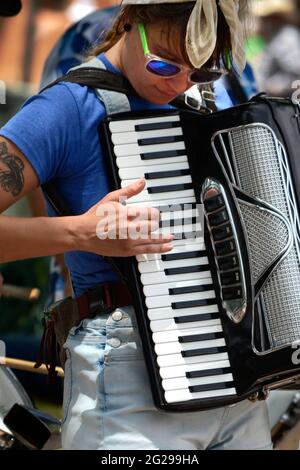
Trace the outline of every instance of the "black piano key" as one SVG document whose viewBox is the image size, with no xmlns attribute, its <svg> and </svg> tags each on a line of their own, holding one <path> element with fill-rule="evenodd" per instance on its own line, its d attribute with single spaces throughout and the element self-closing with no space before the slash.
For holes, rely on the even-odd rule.
<svg viewBox="0 0 300 470">
<path fill-rule="evenodd" d="M 227 374 L 232 372 L 230 368 L 228 367 L 226 368 L 219 368 L 207 370 L 192 371 L 186 372 L 186 377 L 189 378 L 200 378 L 205 377 L 218 375 L 222 375 Z"/>
<path fill-rule="evenodd" d="M 138 139 L 137 142 L 139 146 L 156 145 L 172 143 L 178 142 L 182 142 L 183 141 L 183 137 L 182 135 L 180 136 L 168 136 L 158 137 L 148 138 Z"/>
<path fill-rule="evenodd" d="M 217 300 L 215 299 L 197 299 L 199 300 L 195 300 L 178 302 L 171 303 L 171 308 L 174 309 L 174 310 L 183 308 L 183 309 L 187 308 L 198 307 L 207 306 L 216 304 Z"/>
<path fill-rule="evenodd" d="M 164 178 L 178 177 L 182 176 L 186 176 L 190 175 L 190 170 L 188 169 L 183 169 L 181 170 L 166 171 L 158 172 L 145 173 L 144 178 L 150 180 Z"/>
<path fill-rule="evenodd" d="M 215 319 L 219 319 L 220 317 L 219 313 L 208 313 L 204 314 L 200 314 L 190 315 L 182 317 L 174 317 L 174 322 L 177 324 L 191 323 L 193 322 L 206 321 Z"/>
<path fill-rule="evenodd" d="M 189 189 L 193 189 L 193 184 L 191 183 L 184 183 L 182 184 L 178 184 L 162 186 L 151 187 L 147 188 L 148 193 L 151 194 L 163 193 L 168 192 L 177 191 L 181 191 Z"/>
<path fill-rule="evenodd" d="M 232 285 L 235 284 L 240 283 L 241 279 L 241 274 L 239 270 L 235 270 L 237 271 L 226 272 L 228 273 L 222 273 L 220 274 L 221 284 L 224 286 Z"/>
<path fill-rule="evenodd" d="M 162 213 L 168 212 L 183 211 L 188 210 L 192 210 L 196 209 L 197 205 L 196 203 L 191 203 L 181 204 L 175 203 L 174 205 L 168 206 L 163 206 L 155 207 Z"/>
<path fill-rule="evenodd" d="M 159 122 L 153 123 L 141 124 L 135 125 L 135 131 L 138 132 L 148 131 L 155 130 L 159 130 L 182 127 L 180 121 L 177 122 Z"/>
<path fill-rule="evenodd" d="M 169 295 L 178 295 L 190 293 L 203 292 L 207 291 L 214 290 L 214 288 L 213 284 L 207 284 L 203 285 L 200 285 L 188 286 L 176 288 L 170 288 L 169 291 Z"/>
<path fill-rule="evenodd" d="M 215 248 L 216 250 L 217 256 L 222 256 L 227 255 L 236 251 L 236 247 L 235 243 L 233 239 L 229 240 L 227 240 L 223 242 L 215 244 Z"/>
<path fill-rule="evenodd" d="M 220 227 L 212 228 L 212 235 L 215 242 L 220 241 L 232 236 L 232 228 L 230 224 L 227 224 Z"/>
<path fill-rule="evenodd" d="M 219 195 L 207 199 L 204 201 L 204 205 L 207 212 L 212 212 L 219 209 L 224 206 L 224 200 L 222 195 L 221 194 L 217 194 Z"/>
<path fill-rule="evenodd" d="M 165 158 L 185 156 L 186 154 L 186 150 L 184 149 L 182 150 L 173 150 L 159 151 L 155 152 L 143 153 L 140 156 L 142 161 L 143 160 L 161 159 Z"/>
<path fill-rule="evenodd" d="M 165 227 L 177 227 L 183 225 L 194 224 L 199 223 L 199 217 L 193 217 L 189 218 L 181 218 L 164 220 L 160 220 L 159 225 L 160 228 Z"/>
<path fill-rule="evenodd" d="M 238 267 L 238 265 L 239 265 L 237 256 L 226 256 L 228 257 L 220 258 L 218 260 L 218 265 L 220 270 L 224 271 Z"/>
<path fill-rule="evenodd" d="M 213 214 L 208 215 L 209 222 L 212 227 L 215 226 L 222 224 L 228 221 L 229 219 L 227 211 L 225 209 Z"/>
<path fill-rule="evenodd" d="M 181 267 L 175 268 L 168 268 L 164 270 L 166 276 L 167 275 L 183 274 L 201 272 L 210 271 L 210 267 L 207 263 L 206 265 L 192 266 Z"/>
<path fill-rule="evenodd" d="M 234 384 L 232 380 L 231 382 L 217 383 L 200 385 L 194 386 L 190 386 L 189 389 L 190 392 L 193 393 L 208 391 L 220 390 L 234 387 Z"/>
<path fill-rule="evenodd" d="M 217 339 L 223 339 L 225 335 L 221 332 L 216 332 L 214 333 L 209 333 L 197 334 L 193 335 L 179 336 L 178 339 L 179 343 L 188 343 L 198 341 L 205 341 Z"/>
<path fill-rule="evenodd" d="M 227 350 L 226 346 L 221 346 L 223 347 L 217 347 L 205 348 L 190 350 L 185 351 L 181 351 L 181 355 L 184 357 L 192 357 L 204 355 L 210 355 L 222 353 L 226 352 Z"/>
<path fill-rule="evenodd" d="M 242 286 L 237 286 L 233 287 L 228 287 L 224 289 L 222 289 L 222 296 L 224 301 L 228 301 L 232 300 L 239 299 L 243 298 L 243 291 Z"/>
<path fill-rule="evenodd" d="M 170 261 L 177 260 L 190 259 L 200 257 L 207 256 L 207 254 L 206 250 L 200 250 L 198 251 L 186 252 L 169 254 L 165 254 L 161 256 L 162 261 Z"/>
</svg>

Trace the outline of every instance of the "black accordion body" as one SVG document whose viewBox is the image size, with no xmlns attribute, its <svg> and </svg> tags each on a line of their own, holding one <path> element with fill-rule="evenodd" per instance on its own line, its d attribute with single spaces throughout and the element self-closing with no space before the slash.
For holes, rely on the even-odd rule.
<svg viewBox="0 0 300 470">
<path fill-rule="evenodd" d="M 117 189 L 144 175 L 147 185 L 143 192 L 129 200 L 128 204 L 156 207 L 161 211 L 160 231 L 171 231 L 175 235 L 173 251 L 160 255 L 143 255 L 129 260 L 129 280 L 135 300 L 135 307 L 155 404 L 159 408 L 172 411 L 202 410 L 231 404 L 246 398 L 263 398 L 270 389 L 296 384 L 300 374 L 300 356 L 298 349 L 300 342 L 300 254 L 299 250 L 300 156 L 300 108 L 288 100 L 256 97 L 252 102 L 206 116 L 195 112 L 172 110 L 121 114 L 108 117 L 102 125 L 100 134 L 108 159 L 112 188 Z M 200 217 L 200 210 L 204 211 L 203 224 Z"/>
</svg>

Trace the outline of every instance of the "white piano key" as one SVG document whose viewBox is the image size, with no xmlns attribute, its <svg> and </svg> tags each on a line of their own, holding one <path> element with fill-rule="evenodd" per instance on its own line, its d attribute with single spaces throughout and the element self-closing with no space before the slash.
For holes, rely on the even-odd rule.
<svg viewBox="0 0 300 470">
<path fill-rule="evenodd" d="M 145 301 L 148 308 L 159 308 L 171 306 L 171 303 L 176 302 L 187 301 L 207 299 L 212 299 L 216 298 L 215 290 L 210 290 L 212 291 L 208 291 L 192 293 L 173 295 L 150 297 L 146 297 Z"/>
<path fill-rule="evenodd" d="M 182 323 L 179 324 L 175 322 L 173 318 L 168 319 L 150 321 L 150 328 L 153 333 L 158 332 L 177 330 L 180 328 L 182 329 L 197 328 L 203 326 L 203 327 L 210 326 L 221 325 L 220 319 L 216 319 L 201 321 Z"/>
<path fill-rule="evenodd" d="M 204 265 L 208 264 L 208 260 L 207 256 L 202 256 L 204 257 L 200 257 L 194 258 L 181 260 L 161 261 L 163 260 L 147 261 L 143 261 L 138 263 L 138 268 L 141 274 L 154 272 L 163 271 L 170 268 L 194 266 L 200 265 Z"/>
<path fill-rule="evenodd" d="M 137 179 L 143 176 L 148 173 L 158 172 L 173 171 L 185 170 L 189 170 L 189 166 L 188 161 L 180 163 L 164 164 L 159 164 L 159 161 L 156 168 L 154 165 L 148 165 L 145 161 L 143 166 L 125 168 L 119 169 L 119 176 L 121 180 L 132 179 Z"/>
<path fill-rule="evenodd" d="M 226 345 L 225 340 L 221 338 L 222 339 L 208 340 L 199 342 L 183 343 L 176 342 L 164 343 L 160 343 L 155 345 L 155 351 L 158 356 L 177 354 L 182 352 L 180 351 L 187 351 L 195 349 L 199 349 L 209 347 L 221 347 Z"/>
<path fill-rule="evenodd" d="M 182 131 L 181 127 L 174 127 L 176 128 L 160 129 L 149 131 L 130 131 L 125 133 L 121 132 L 113 133 L 111 137 L 112 143 L 115 145 L 121 145 L 135 143 L 140 139 L 157 138 L 162 137 L 179 136 L 183 135 L 183 131 Z"/>
<path fill-rule="evenodd" d="M 167 367 L 183 365 L 190 364 L 199 364 L 203 362 L 208 362 L 217 361 L 228 360 L 228 355 L 225 351 L 224 353 L 220 353 L 204 355 L 194 356 L 188 357 L 184 357 L 180 354 L 172 354 L 157 356 L 157 362 L 160 367 Z"/>
<path fill-rule="evenodd" d="M 192 189 L 186 189 L 188 190 L 172 191 L 168 191 L 164 193 L 161 193 L 151 194 L 146 190 L 144 190 L 138 194 L 130 198 L 130 202 L 132 203 L 137 202 L 141 203 L 149 201 L 152 202 L 152 206 L 156 208 L 157 202 L 162 203 L 165 199 L 174 198 L 174 199 L 178 198 L 193 197 L 194 195 L 194 190 Z"/>
<path fill-rule="evenodd" d="M 183 390 L 171 391 L 165 392 L 165 398 L 167 403 L 171 403 L 187 401 L 195 399 L 199 399 L 219 397 L 226 396 L 236 395 L 236 388 L 227 388 L 222 390 L 215 390 L 202 392 L 192 393 L 187 390 L 181 389 Z"/>
<path fill-rule="evenodd" d="M 143 286 L 143 290 L 145 297 L 154 297 L 164 295 L 169 295 L 169 289 L 175 288 L 188 287 L 206 285 L 210 285 L 211 283 L 213 289 L 212 278 L 211 276 L 205 278 L 197 280 L 192 280 L 180 282 L 173 282 L 169 283 L 157 284 L 155 287 L 152 285 Z"/>
<path fill-rule="evenodd" d="M 116 164 L 119 169 L 137 167 L 144 167 L 146 163 L 146 165 L 156 167 L 153 171 L 157 171 L 160 165 L 172 164 L 179 163 L 184 163 L 188 161 L 188 159 L 186 155 L 170 157 L 162 157 L 159 159 L 154 158 L 152 159 L 143 160 L 139 154 L 136 155 L 122 156 L 116 158 Z"/>
<path fill-rule="evenodd" d="M 185 145 L 184 141 L 178 141 L 180 142 L 175 142 L 163 144 L 143 145 L 134 144 L 116 145 L 114 147 L 114 152 L 117 157 L 125 157 L 156 152 L 161 152 L 175 150 L 185 150 Z"/>
<path fill-rule="evenodd" d="M 211 370 L 218 369 L 230 368 L 230 363 L 228 359 L 224 360 L 217 361 L 207 362 L 192 364 L 185 364 L 176 366 L 166 367 L 162 367 L 159 369 L 159 373 L 162 379 L 174 378 L 179 377 L 185 377 L 187 372 L 203 371 L 207 371 Z"/>
<path fill-rule="evenodd" d="M 162 343 L 166 343 L 170 342 L 177 341 L 180 336 L 184 337 L 187 336 L 195 336 L 203 334 L 214 333 L 223 333 L 222 325 L 214 325 L 207 327 L 189 328 L 185 329 L 180 327 L 177 330 L 165 331 L 153 333 L 152 337 L 155 344 Z"/>
<path fill-rule="evenodd" d="M 189 327 L 191 328 L 180 328 L 180 324 L 177 330 L 165 331 L 160 331 L 156 333 L 153 333 L 152 337 L 154 344 L 163 343 L 169 343 L 173 341 L 178 341 L 179 336 L 185 337 L 186 336 L 192 336 L 201 335 L 209 333 L 223 333 L 222 325 L 206 326 L 201 326 L 197 328 Z"/>
<path fill-rule="evenodd" d="M 153 188 L 163 186 L 169 186 L 175 184 L 180 184 L 191 183 L 192 181 L 191 175 L 182 175 L 184 176 L 179 176 L 171 178 L 164 178 L 152 180 L 146 180 L 146 189 L 149 188 Z M 125 179 L 127 180 L 122 180 L 121 185 L 122 188 L 126 187 L 132 184 L 134 180 L 130 179 Z"/>
<path fill-rule="evenodd" d="M 233 381 L 233 377 L 231 373 L 225 374 L 205 377 L 188 379 L 189 378 L 183 378 L 167 379 L 162 381 L 162 387 L 165 391 L 169 391 L 182 389 L 186 389 L 190 386 L 204 385 L 216 383 L 224 383 Z"/>
<path fill-rule="evenodd" d="M 168 199 L 164 199 L 162 202 L 158 201 L 153 204 L 153 201 L 144 201 L 142 204 L 138 202 L 133 202 L 132 204 L 132 199 L 127 200 L 127 205 L 131 204 L 132 205 L 137 205 L 147 207 L 154 207 L 158 209 L 163 206 L 164 207 L 168 206 L 171 210 L 175 207 L 180 203 L 188 205 L 196 203 L 196 199 L 194 194 L 193 196 L 181 198 Z"/>
<path fill-rule="evenodd" d="M 112 134 L 119 132 L 126 132 L 135 131 L 135 126 L 140 125 L 147 124 L 164 123 L 170 123 L 170 129 L 173 122 L 179 122 L 179 115 L 174 115 L 172 116 L 167 116 L 155 117 L 123 120 L 110 122 L 109 127 Z"/>
<path fill-rule="evenodd" d="M 206 278 L 209 275 L 211 275 L 209 267 L 207 271 L 193 273 L 177 274 L 166 275 L 163 271 L 158 271 L 154 273 L 146 273 L 141 275 L 141 281 L 143 285 L 156 284 L 167 282 L 178 281 L 182 281 L 200 279 Z"/>
<path fill-rule="evenodd" d="M 175 310 L 170 307 L 166 307 L 155 309 L 148 309 L 148 318 L 152 321 L 156 320 L 160 320 L 177 317 L 183 317 L 191 315 L 197 315 L 209 313 L 218 313 L 219 311 L 218 304 L 214 305 L 210 305 L 201 307 L 193 307 L 186 309 L 177 309 Z"/>
<path fill-rule="evenodd" d="M 174 247 L 181 246 L 187 246 L 190 250 L 191 251 L 195 251 L 194 248 L 195 244 L 199 242 L 199 240 L 203 239 L 200 235 L 194 237 L 186 239 L 174 239 L 172 242 L 172 243 Z"/>
<path fill-rule="evenodd" d="M 167 253 L 168 254 L 185 254 L 196 251 L 204 251 L 206 248 L 204 243 L 198 243 L 193 245 L 191 248 L 190 246 L 186 244 L 184 245 L 174 246 L 172 250 Z M 137 261 L 142 262 L 147 262 L 151 261 L 160 260 L 163 255 L 163 254 L 159 253 L 155 254 L 156 253 L 150 253 L 148 254 L 137 255 L 136 257 Z"/>
</svg>

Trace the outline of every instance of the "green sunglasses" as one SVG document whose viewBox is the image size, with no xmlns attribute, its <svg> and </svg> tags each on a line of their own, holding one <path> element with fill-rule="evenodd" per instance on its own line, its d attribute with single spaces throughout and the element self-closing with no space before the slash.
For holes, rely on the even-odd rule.
<svg viewBox="0 0 300 470">
<path fill-rule="evenodd" d="M 153 54 L 150 52 L 147 39 L 145 28 L 143 23 L 138 23 L 138 29 L 146 61 L 145 66 L 146 70 L 154 74 L 163 78 L 172 78 L 185 71 L 189 71 L 188 79 L 191 83 L 205 84 L 213 82 L 221 78 L 226 72 L 224 69 L 215 68 L 215 67 L 207 69 L 203 68 L 199 69 L 191 69 L 175 62 L 173 62 Z"/>
</svg>

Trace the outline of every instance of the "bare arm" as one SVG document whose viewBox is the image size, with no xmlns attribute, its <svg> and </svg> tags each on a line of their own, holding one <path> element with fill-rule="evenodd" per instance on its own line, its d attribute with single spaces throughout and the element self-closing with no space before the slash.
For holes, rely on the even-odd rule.
<svg viewBox="0 0 300 470">
<path fill-rule="evenodd" d="M 53 255 L 77 249 L 75 237 L 73 237 L 72 230 L 76 218 L 58 218 L 41 217 L 35 218 L 21 218 L 4 216 L 0 216 L 0 262 L 1 262 Z"/>
<path fill-rule="evenodd" d="M 169 251 L 172 237 L 166 236 L 152 239 L 151 232 L 157 228 L 159 215 L 155 209 L 141 208 L 142 217 L 138 218 L 130 213 L 130 209 L 118 203 L 120 196 L 131 197 L 143 190 L 145 182 L 140 180 L 126 188 L 110 193 L 85 214 L 79 216 L 50 218 L 46 217 L 25 218 L 11 217 L 0 215 L 0 262 L 52 255 L 75 250 L 86 251 L 108 256 L 130 256 L 143 253 L 157 253 Z M 25 157 L 13 143 L 0 136 L 0 214 L 18 200 L 39 185 L 38 179 L 32 167 Z M 113 224 L 117 227 L 117 235 L 120 228 L 129 227 L 132 233 L 137 233 L 141 229 L 143 234 L 147 233 L 147 237 L 136 238 L 126 237 L 110 237 L 107 228 Z M 109 236 L 99 238 L 99 231 Z"/>
<path fill-rule="evenodd" d="M 70 226 L 72 225 L 67 218 L 54 218 L 42 217 L 34 218 L 12 217 L 0 215 L 0 261 L 4 262 L 9 260 L 13 260 L 50 255 L 70 250 L 74 248 L 74 239 L 71 234 Z M 39 184 L 38 179 L 33 169 L 24 156 L 14 144 L 1 136 L 0 141 L 0 212 L 2 212 L 32 190 L 38 187 Z"/>
</svg>

